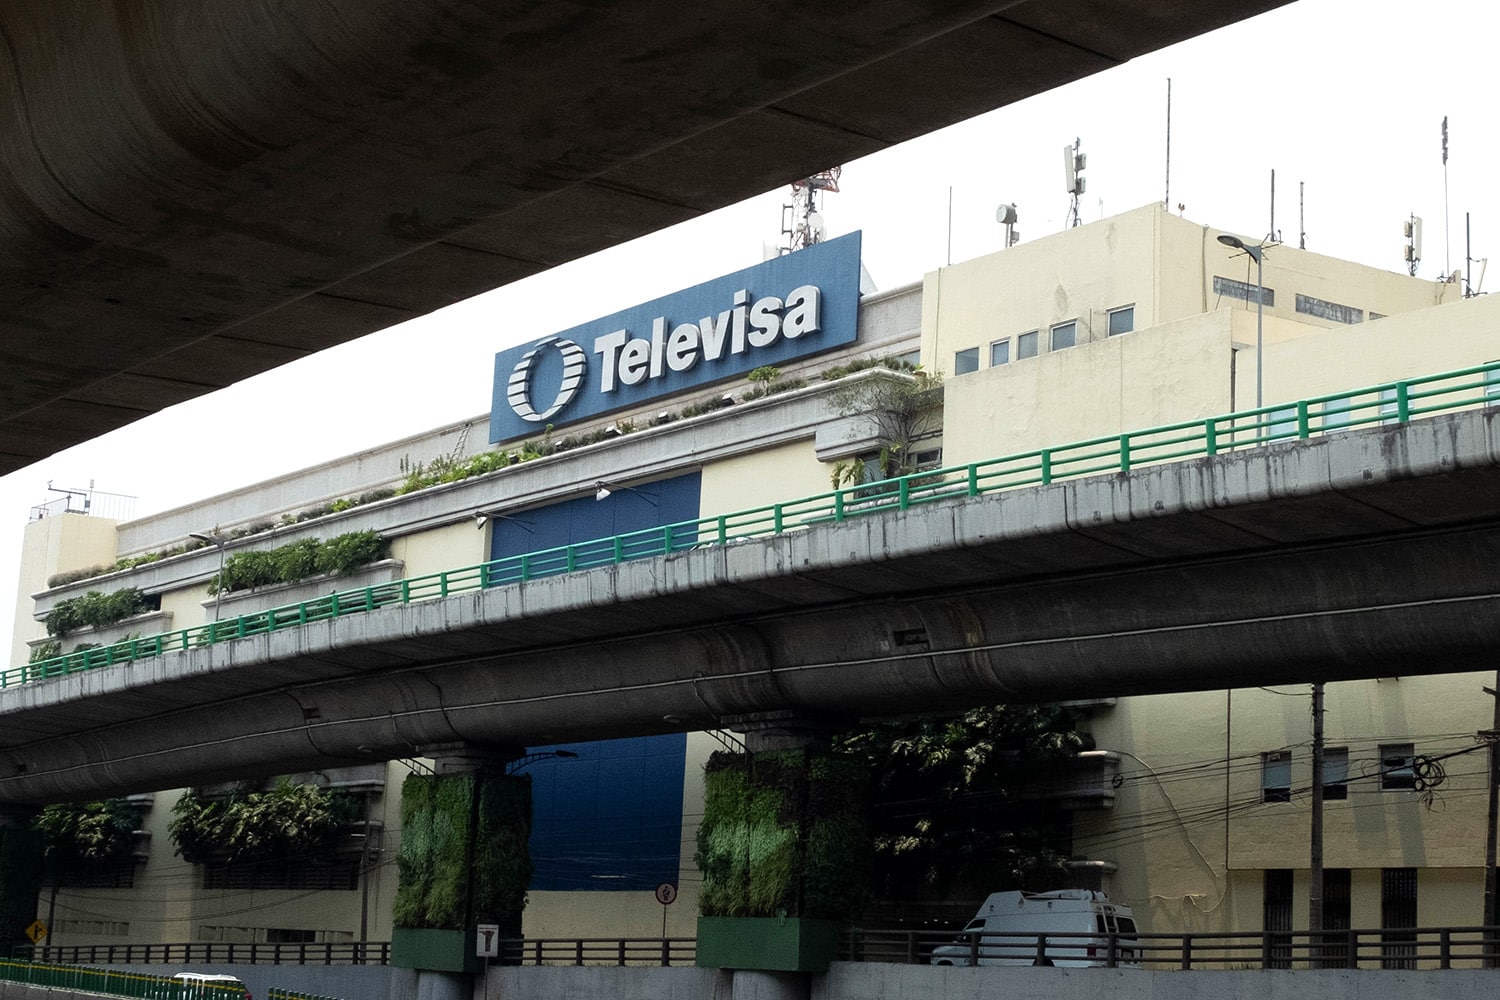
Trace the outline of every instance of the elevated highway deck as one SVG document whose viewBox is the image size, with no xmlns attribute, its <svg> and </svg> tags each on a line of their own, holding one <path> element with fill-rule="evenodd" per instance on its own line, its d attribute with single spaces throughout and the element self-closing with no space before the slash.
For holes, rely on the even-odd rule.
<svg viewBox="0 0 1500 1000">
<path fill-rule="evenodd" d="M 530 745 L 718 726 L 725 716 L 784 711 L 850 718 L 977 704 L 1493 669 L 1500 603 L 1500 410 L 1492 407 L 958 500 L 945 500 L 724 546 L 711 546 L 375 610 L 0 691 L 0 801 L 53 801 L 415 754 L 452 742 Z"/>
</svg>

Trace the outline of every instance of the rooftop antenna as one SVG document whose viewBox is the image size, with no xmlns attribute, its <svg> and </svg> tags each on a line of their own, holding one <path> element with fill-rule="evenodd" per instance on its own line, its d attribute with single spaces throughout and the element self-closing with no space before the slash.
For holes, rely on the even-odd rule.
<svg viewBox="0 0 1500 1000">
<path fill-rule="evenodd" d="M 1171 139 L 1171 78 L 1166 78 L 1166 142 L 1165 185 L 1163 205 L 1170 210 L 1170 161 Z"/>
<path fill-rule="evenodd" d="M 784 243 L 779 248 L 779 255 L 789 254 L 824 241 L 827 237 L 827 230 L 820 209 L 821 192 L 838 193 L 842 166 L 836 166 L 792 182 L 792 204 L 783 205 L 782 231 Z"/>
<path fill-rule="evenodd" d="M 1441 127 L 1441 143 L 1444 180 L 1445 250 L 1444 274 L 1451 274 L 1450 248 L 1451 244 L 1448 178 L 1448 118 L 1445 114 L 1442 120 Z"/>
<path fill-rule="evenodd" d="M 1404 253 L 1409 275 L 1414 277 L 1417 272 L 1421 258 L 1422 246 L 1422 219 L 1412 214 L 1404 227 L 1404 232 L 1407 242 Z"/>
<path fill-rule="evenodd" d="M 1299 180 L 1299 249 L 1306 250 L 1305 214 L 1305 182 Z"/>
<path fill-rule="evenodd" d="M 1275 225 L 1275 194 L 1276 188 L 1274 167 L 1270 173 L 1270 227 L 1264 243 L 1281 244 L 1281 239 Z"/>
<path fill-rule="evenodd" d="M 1081 223 L 1079 212 L 1079 196 L 1086 191 L 1086 179 L 1081 175 L 1086 166 L 1086 155 L 1080 151 L 1081 140 L 1075 137 L 1075 142 L 1070 146 L 1065 145 L 1063 149 L 1065 189 L 1070 196 L 1070 207 L 1068 217 L 1068 227 L 1078 227 Z"/>
<path fill-rule="evenodd" d="M 1005 227 L 1004 247 L 1008 248 L 1015 245 L 1020 240 L 1020 234 L 1014 227 L 1018 219 L 1016 204 L 1000 204 L 996 210 L 996 222 Z"/>
</svg>

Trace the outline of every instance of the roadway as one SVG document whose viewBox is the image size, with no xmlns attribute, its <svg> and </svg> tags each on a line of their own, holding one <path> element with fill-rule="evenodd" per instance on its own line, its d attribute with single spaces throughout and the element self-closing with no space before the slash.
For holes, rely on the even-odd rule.
<svg viewBox="0 0 1500 1000">
<path fill-rule="evenodd" d="M 453 743 L 521 746 L 720 726 L 724 717 L 787 711 L 843 719 L 972 705 L 1491 669 L 1500 617 L 1500 411 L 1493 407 L 916 508 L 396 607 L 0 691 L 0 803 L 57 801 L 405 756 Z"/>
<path fill-rule="evenodd" d="M 1166 45 L 1279 6 L 1287 0 L 886 0 L 820 5 L 779 0 L 484 2 L 469 0 L 328 0 L 252 5 L 239 0 L 20 0 L 0 6 L 0 88 L 0 340 L 7 377 L 0 391 L 0 475 L 174 404 L 315 352 L 1123 62 Z"/>
</svg>

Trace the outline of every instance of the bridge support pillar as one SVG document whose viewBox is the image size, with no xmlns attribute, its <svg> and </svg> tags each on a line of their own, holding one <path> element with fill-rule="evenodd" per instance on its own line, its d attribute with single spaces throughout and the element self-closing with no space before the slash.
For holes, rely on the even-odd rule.
<svg viewBox="0 0 1500 1000">
<path fill-rule="evenodd" d="M 732 1000 L 809 1000 L 811 993 L 811 975 L 807 973 L 770 972 L 754 970 L 740 970 L 733 973 L 731 991 Z"/>
<path fill-rule="evenodd" d="M 400 875 L 393 915 L 392 965 L 420 970 L 433 1000 L 445 998 L 449 980 L 465 981 L 480 968 L 475 946 L 477 924 L 498 925 L 500 939 L 520 938 L 522 914 L 532 867 L 528 850 L 531 815 L 530 776 L 507 773 L 507 765 L 525 753 L 520 747 L 456 745 L 422 748 L 421 752 L 435 761 L 432 774 L 410 774 L 402 787 Z"/>
<path fill-rule="evenodd" d="M 31 826 L 39 808 L 27 805 L 0 805 L 0 950 L 0 954 L 10 955 L 14 946 L 29 943 L 24 931 L 36 918 L 43 863 L 43 847 L 41 837 Z"/>
<path fill-rule="evenodd" d="M 850 757 L 829 752 L 829 737 L 841 727 L 835 720 L 792 713 L 770 713 L 724 721 L 747 736 L 746 753 L 715 753 L 705 768 L 705 811 L 698 835 L 696 859 L 703 876 L 698 927 L 697 965 L 734 971 L 734 989 L 765 1000 L 805 1000 L 810 985 L 806 974 L 826 971 L 837 950 L 841 925 L 852 917 L 865 890 L 870 846 L 864 820 L 866 766 Z"/>
</svg>

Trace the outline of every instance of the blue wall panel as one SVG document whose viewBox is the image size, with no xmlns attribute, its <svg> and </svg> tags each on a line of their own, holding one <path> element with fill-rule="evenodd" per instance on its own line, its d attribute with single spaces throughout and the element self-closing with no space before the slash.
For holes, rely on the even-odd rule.
<svg viewBox="0 0 1500 1000">
<path fill-rule="evenodd" d="M 530 886 L 532 890 L 571 891 L 651 890 L 663 882 L 678 882 L 683 803 L 682 793 L 686 751 L 686 734 L 668 735 L 534 748 L 538 750 L 565 749 L 579 754 L 576 759 L 551 758 L 534 763 L 526 769 L 533 775 L 533 825 L 530 846 L 535 869 Z"/>
<path fill-rule="evenodd" d="M 682 788 L 686 754 L 685 734 L 530 748 L 535 751 L 568 750 L 577 758 L 550 758 L 532 762 L 525 770 L 533 776 L 534 818 L 530 846 L 535 868 L 530 887 L 535 890 L 652 890 L 662 882 L 678 882 L 682 818 Z M 606 499 L 596 502 L 592 491 L 583 497 L 517 513 L 513 518 L 492 518 L 491 558 L 495 559 L 698 518 L 701 476 L 695 472 L 629 489 L 617 488 Z"/>
</svg>

